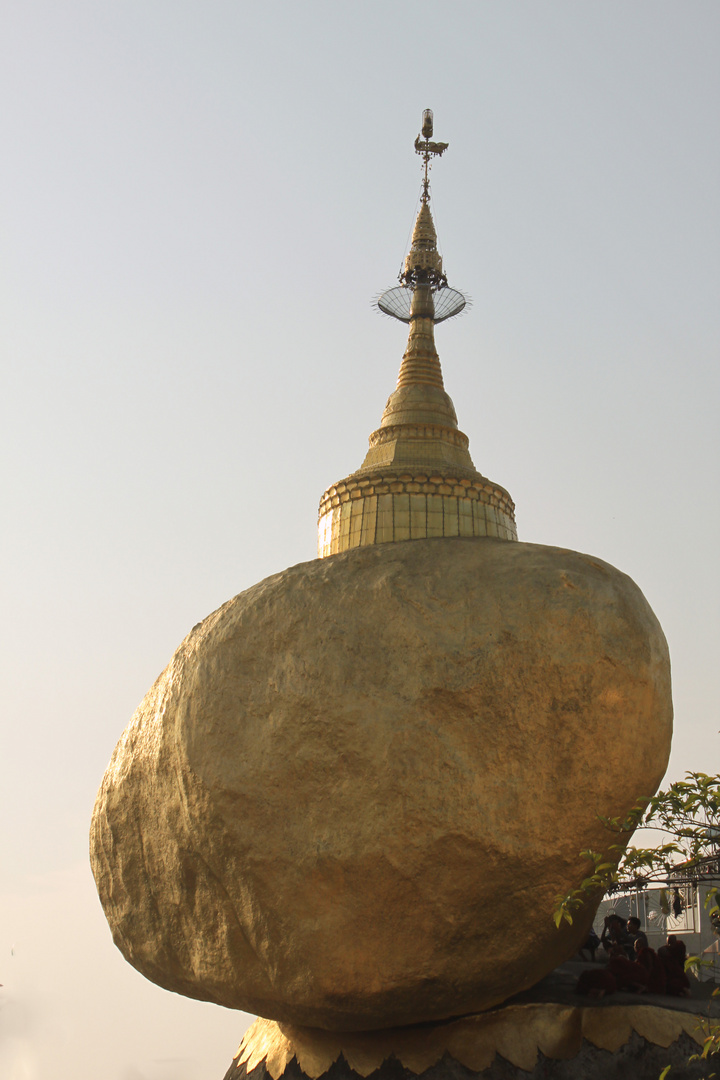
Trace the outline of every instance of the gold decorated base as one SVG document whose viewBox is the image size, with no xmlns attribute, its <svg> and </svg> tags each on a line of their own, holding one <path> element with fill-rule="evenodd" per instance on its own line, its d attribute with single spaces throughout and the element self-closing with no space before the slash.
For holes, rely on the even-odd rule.
<svg viewBox="0 0 720 1080">
<path fill-rule="evenodd" d="M 490 1067 L 498 1055 L 517 1068 L 533 1072 L 540 1054 L 549 1059 L 570 1060 L 578 1055 L 584 1041 L 601 1050 L 617 1053 L 630 1041 L 634 1033 L 653 1045 L 667 1049 L 685 1034 L 700 1045 L 703 1040 L 703 1018 L 692 1013 L 650 1005 L 591 1006 L 578 1007 L 554 1003 L 535 1003 L 510 1006 L 444 1023 L 371 1032 L 335 1032 L 291 1026 L 260 1018 L 248 1030 L 234 1060 L 237 1073 L 249 1073 L 259 1065 L 275 1080 L 282 1076 L 294 1058 L 303 1074 L 316 1080 L 342 1057 L 353 1072 L 364 1078 L 377 1070 L 392 1057 L 410 1072 L 419 1075 L 448 1056 L 475 1073 Z"/>
</svg>

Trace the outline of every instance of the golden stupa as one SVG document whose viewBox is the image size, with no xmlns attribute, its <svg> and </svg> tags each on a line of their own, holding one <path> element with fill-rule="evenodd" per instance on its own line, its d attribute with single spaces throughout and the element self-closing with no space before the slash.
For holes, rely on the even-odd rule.
<svg viewBox="0 0 720 1080">
<path fill-rule="evenodd" d="M 320 558 L 356 547 L 394 541 L 457 536 L 494 537 L 505 540 L 517 540 L 513 501 L 505 489 L 477 472 L 469 452 L 469 438 L 459 429 L 454 404 L 445 390 L 441 366 L 434 339 L 434 325 L 464 308 L 463 295 L 448 287 L 430 207 L 428 168 L 432 156 L 441 156 L 448 144 L 432 142 L 432 112 L 424 111 L 422 134 L 414 145 L 423 160 L 424 171 L 421 204 L 414 227 L 410 251 L 399 276 L 400 287 L 391 290 L 378 300 L 381 311 L 409 323 L 409 336 L 394 392 L 389 397 L 378 428 L 369 436 L 369 449 L 359 470 L 332 485 L 321 497 L 318 522 L 318 553 Z"/>
<path fill-rule="evenodd" d="M 143 976 L 174 992 L 260 1016 L 226 1077 L 282 1075 L 293 1055 L 309 1077 L 318 1077 L 341 1054 L 355 1075 L 366 1076 L 390 1056 L 418 1073 L 448 1053 L 476 1073 L 498 1053 L 528 1070 L 538 1055 L 567 1057 L 607 1027 L 543 1002 L 499 1008 L 514 995 L 532 988 L 583 944 L 595 913 L 592 900 L 558 929 L 553 919 L 557 898 L 576 889 L 587 873 L 581 850 L 616 858 L 618 839 L 602 822 L 627 816 L 639 797 L 655 792 L 667 765 L 672 725 L 669 656 L 661 627 L 637 585 L 602 559 L 561 548 L 518 541 L 509 493 L 476 471 L 442 378 L 433 327 L 461 310 L 466 298 L 447 284 L 429 203 L 428 165 L 447 146 L 433 142 L 429 111 L 415 145 L 425 164 L 421 206 L 398 286 L 381 295 L 377 306 L 410 326 L 397 384 L 359 470 L 327 490 L 320 504 L 320 558 L 282 570 L 230 599 L 193 628 L 147 693 L 117 744 L 97 797 L 91 825 L 91 859 L 98 890 L 117 947 Z M 675 1021 L 659 1029 L 666 1045 L 681 1029 Z M 639 1033 L 653 1028 L 641 1015 L 632 1020 Z"/>
</svg>

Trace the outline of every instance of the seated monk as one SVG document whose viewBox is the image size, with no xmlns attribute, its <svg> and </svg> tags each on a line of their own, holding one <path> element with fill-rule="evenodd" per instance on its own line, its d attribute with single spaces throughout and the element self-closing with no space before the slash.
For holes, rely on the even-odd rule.
<svg viewBox="0 0 720 1080">
<path fill-rule="evenodd" d="M 591 997 L 599 998 L 616 992 L 616 982 L 609 970 L 602 969 L 586 970 L 582 971 L 578 979 L 575 989 L 575 993 Z"/>
<path fill-rule="evenodd" d="M 646 991 L 651 993 L 666 994 L 666 974 L 664 965 L 654 950 L 649 947 L 647 937 L 641 933 L 636 938 L 635 943 L 636 963 L 643 967 L 647 973 L 647 980 Z"/>
<path fill-rule="evenodd" d="M 684 965 L 686 959 L 687 953 L 685 942 L 680 938 L 670 934 L 667 939 L 666 946 L 677 951 L 678 956 L 680 960 Z"/>
<path fill-rule="evenodd" d="M 635 961 L 631 961 L 627 958 L 624 948 L 620 945 L 616 945 L 610 948 L 610 955 L 607 967 L 614 979 L 618 990 L 624 990 L 632 992 L 640 992 L 647 989 L 648 973 L 646 967 Z"/>
<path fill-rule="evenodd" d="M 684 968 L 686 950 L 685 943 L 680 939 L 669 936 L 666 944 L 658 950 L 658 956 L 665 970 L 666 978 L 666 995 L 690 997 L 690 983 Z"/>
</svg>

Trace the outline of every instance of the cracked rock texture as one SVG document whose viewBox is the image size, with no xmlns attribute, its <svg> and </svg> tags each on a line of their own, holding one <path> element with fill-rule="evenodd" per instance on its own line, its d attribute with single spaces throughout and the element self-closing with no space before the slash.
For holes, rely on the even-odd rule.
<svg viewBox="0 0 720 1080">
<path fill-rule="evenodd" d="M 140 705 L 114 752 L 96 801 L 91 830 L 91 857 L 98 890 L 117 945 L 138 971 L 170 990 L 295 1024 L 349 1030 L 403 1025 L 482 1010 L 533 984 L 575 951 L 593 917 L 590 908 L 558 933 L 551 918 L 555 898 L 584 877 L 581 848 L 605 849 L 612 840 L 596 816 L 625 814 L 638 798 L 653 794 L 666 768 L 672 725 L 669 661 L 662 630 L 640 590 L 627 576 L 595 558 L 558 548 L 486 539 L 440 538 L 362 548 L 290 568 L 235 597 L 193 629 Z"/>
</svg>

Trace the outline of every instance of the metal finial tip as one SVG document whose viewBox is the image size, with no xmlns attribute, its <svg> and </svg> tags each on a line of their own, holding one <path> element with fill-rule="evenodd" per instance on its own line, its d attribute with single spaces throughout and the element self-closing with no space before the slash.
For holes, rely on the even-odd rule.
<svg viewBox="0 0 720 1080">
<path fill-rule="evenodd" d="M 430 139 L 433 134 L 433 113 L 431 109 L 426 109 L 423 111 L 422 122 L 422 134 L 425 139 Z"/>
</svg>

